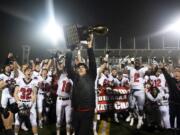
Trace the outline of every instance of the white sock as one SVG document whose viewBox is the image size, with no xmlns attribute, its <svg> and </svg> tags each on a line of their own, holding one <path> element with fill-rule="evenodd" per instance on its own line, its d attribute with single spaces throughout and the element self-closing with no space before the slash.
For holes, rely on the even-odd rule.
<svg viewBox="0 0 180 135">
<path fill-rule="evenodd" d="M 60 135 L 60 130 L 56 130 L 56 135 Z"/>
<path fill-rule="evenodd" d="M 94 120 L 93 123 L 93 130 L 95 130 L 96 132 L 97 123 L 98 122 Z"/>
<path fill-rule="evenodd" d="M 15 132 L 15 134 L 13 135 L 17 135 L 19 134 Z"/>
</svg>

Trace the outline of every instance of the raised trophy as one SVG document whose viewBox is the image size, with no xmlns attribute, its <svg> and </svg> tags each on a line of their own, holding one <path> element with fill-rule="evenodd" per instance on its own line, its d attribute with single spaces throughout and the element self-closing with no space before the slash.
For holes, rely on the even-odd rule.
<svg viewBox="0 0 180 135">
<path fill-rule="evenodd" d="M 67 48 L 69 48 L 73 50 L 74 49 L 80 45 L 81 45 L 81 41 L 87 40 L 85 41 L 87 41 L 89 37 L 89 34 L 93 33 L 95 35 L 99 36 L 103 36 L 107 34 L 109 30 L 108 29 L 107 27 L 103 26 L 94 26 L 86 27 L 82 27 L 75 25 L 66 25 L 68 26 L 64 26 L 64 31 L 65 35 L 66 43 Z"/>
</svg>

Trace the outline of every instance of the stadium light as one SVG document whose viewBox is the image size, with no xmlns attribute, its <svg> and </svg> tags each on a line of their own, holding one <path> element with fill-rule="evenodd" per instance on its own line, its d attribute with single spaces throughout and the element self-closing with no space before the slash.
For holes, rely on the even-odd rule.
<svg viewBox="0 0 180 135">
<path fill-rule="evenodd" d="M 173 23 L 168 26 L 167 27 L 165 30 L 165 32 L 175 32 L 179 34 L 180 34 L 180 19 L 178 20 L 174 23 Z"/>
<path fill-rule="evenodd" d="M 43 33 L 46 37 L 50 39 L 54 45 L 57 45 L 59 41 L 62 41 L 64 37 L 63 28 L 57 24 L 54 18 L 50 18 L 52 19 L 49 19 L 48 23 L 43 27 Z"/>
<path fill-rule="evenodd" d="M 45 38 L 49 38 L 52 41 L 53 45 L 58 45 L 59 41 L 63 41 L 64 39 L 64 34 L 62 26 L 59 25 L 56 21 L 54 11 L 54 7 L 53 0 L 46 0 L 46 2 L 48 13 L 49 14 L 48 17 L 49 19 L 47 20 L 47 24 L 44 24 L 42 30 L 42 32 L 45 37 Z"/>
</svg>

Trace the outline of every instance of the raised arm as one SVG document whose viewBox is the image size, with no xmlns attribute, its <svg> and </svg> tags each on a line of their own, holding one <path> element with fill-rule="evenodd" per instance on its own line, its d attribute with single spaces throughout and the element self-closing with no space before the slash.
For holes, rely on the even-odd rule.
<svg viewBox="0 0 180 135">
<path fill-rule="evenodd" d="M 91 33 L 90 38 L 90 40 L 88 42 L 88 47 L 87 51 L 89 59 L 89 72 L 91 76 L 92 74 L 92 76 L 95 81 L 97 74 L 97 70 L 95 58 L 93 48 L 93 44 L 92 46 L 93 42 L 93 36 Z"/>
<path fill-rule="evenodd" d="M 168 73 L 163 64 L 160 64 L 159 68 L 161 68 L 162 72 L 163 73 L 166 80 L 168 84 L 171 83 L 172 78 L 170 74 Z"/>
<path fill-rule="evenodd" d="M 69 78 L 73 80 L 74 80 L 75 76 L 75 73 L 73 69 L 71 64 L 72 60 L 72 51 L 71 53 L 70 51 L 66 53 L 65 67 L 65 69 L 67 73 Z"/>
<path fill-rule="evenodd" d="M 50 59 L 49 58 L 48 63 L 46 68 L 49 70 L 52 64 L 52 59 Z"/>
</svg>

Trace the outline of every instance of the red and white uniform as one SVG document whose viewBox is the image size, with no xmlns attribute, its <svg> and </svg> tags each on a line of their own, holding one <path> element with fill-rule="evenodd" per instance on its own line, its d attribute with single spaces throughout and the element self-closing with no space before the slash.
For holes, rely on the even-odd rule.
<svg viewBox="0 0 180 135">
<path fill-rule="evenodd" d="M 130 81 L 131 91 L 129 97 L 129 106 L 131 109 L 135 109 L 136 104 L 137 105 L 139 114 L 141 115 L 141 119 L 142 118 L 145 101 L 144 83 L 144 77 L 145 73 L 148 69 L 148 67 L 144 67 L 137 70 L 135 68 L 131 68 L 130 71 Z M 138 120 L 139 122 L 139 117 Z"/>
<path fill-rule="evenodd" d="M 161 90 L 167 89 L 166 88 L 166 82 L 165 78 L 163 74 L 161 74 L 157 77 L 156 86 L 157 87 Z"/>
<path fill-rule="evenodd" d="M 111 77 L 109 76 L 111 75 L 105 76 L 107 75 L 102 74 L 98 81 L 98 84 L 101 86 L 107 86 L 112 82 L 113 78 Z"/>
<path fill-rule="evenodd" d="M 169 96 L 168 89 L 166 86 L 166 82 L 165 78 L 163 74 L 160 74 L 160 75 L 156 77 L 157 76 L 153 75 L 149 76 L 149 79 L 151 83 L 154 87 L 157 87 L 160 91 L 160 92 L 155 100 L 151 95 L 151 98 L 149 93 L 146 93 L 147 96 L 151 99 L 152 99 L 158 103 L 160 112 L 161 114 L 161 123 L 162 127 L 167 129 L 170 128 L 169 113 L 169 104 L 168 100 Z"/>
<path fill-rule="evenodd" d="M 43 76 L 38 76 L 37 80 L 40 86 L 38 90 L 37 100 L 38 112 L 41 113 L 42 113 L 43 107 L 43 105 L 44 95 L 49 93 L 50 91 L 52 79 L 52 77 L 49 77 L 49 76 L 45 78 L 41 77 Z"/>
<path fill-rule="evenodd" d="M 149 69 L 146 67 L 142 67 L 144 68 L 140 68 L 139 70 L 134 69 L 136 68 L 131 68 L 130 71 L 130 84 L 132 89 L 135 89 L 144 90 L 144 78 L 145 72 Z"/>
<path fill-rule="evenodd" d="M 15 102 L 14 96 L 13 98 L 9 92 L 9 90 L 6 86 L 2 91 L 1 100 L 1 106 L 4 108 L 6 108 L 9 100 L 10 102 L 11 103 Z M 4 73 L 0 74 L 0 81 L 2 81 L 6 82 L 12 80 L 10 79 L 15 79 L 12 77 L 14 77 L 12 73 L 9 75 L 8 75 Z"/>
<path fill-rule="evenodd" d="M 57 96 L 56 107 L 56 113 L 57 121 L 56 126 L 58 129 L 61 125 L 63 118 L 62 112 L 65 112 L 66 122 L 66 127 L 69 127 L 70 129 L 71 115 L 71 110 L 72 112 L 71 106 L 71 102 L 70 97 L 72 89 L 72 87 L 73 83 L 71 79 L 68 78 L 66 73 L 62 73 L 59 78 L 58 83 L 57 95 L 58 97 Z"/>
<path fill-rule="evenodd" d="M 162 127 L 168 129 L 170 128 L 169 107 L 169 90 L 166 84 L 166 82 L 165 78 L 163 74 L 161 74 L 156 78 L 158 78 L 159 82 L 158 80 L 157 86 L 160 90 L 161 97 L 163 97 L 159 100 L 158 104 L 159 102 L 159 108 L 161 115 L 161 121 Z"/>
<path fill-rule="evenodd" d="M 120 86 L 124 86 L 125 84 L 129 84 L 128 74 L 127 76 L 127 74 L 123 74 L 122 80 L 119 80 L 118 85 Z"/>
<path fill-rule="evenodd" d="M 4 81 L 5 82 L 9 80 L 14 79 L 14 74 L 10 73 L 9 75 L 4 73 L 3 73 L 1 74 L 0 75 L 0 81 Z"/>
<path fill-rule="evenodd" d="M 19 87 L 19 91 L 17 97 L 18 95 L 19 101 L 17 103 L 19 107 L 23 107 L 21 106 L 25 105 L 29 107 L 30 107 L 30 121 L 32 125 L 33 126 L 37 126 L 37 124 L 36 120 L 37 116 L 35 106 L 36 106 L 36 102 L 32 102 L 33 96 L 34 93 L 35 95 L 37 91 L 33 88 L 37 87 L 37 82 L 36 80 L 32 80 L 32 79 L 28 82 L 26 82 L 24 78 L 17 80 L 16 82 Z M 18 116 L 19 118 L 18 114 L 15 114 L 15 125 L 20 125 L 20 122 Z"/>
<path fill-rule="evenodd" d="M 165 85 L 166 81 L 164 75 L 162 74 L 161 73 L 158 77 L 154 75 L 147 76 L 145 77 L 147 82 L 149 80 L 153 86 L 159 88 L 157 89 L 161 90 L 165 89 Z"/>
<path fill-rule="evenodd" d="M 109 79 L 107 79 L 117 86 L 119 83 L 119 79 L 118 81 L 117 77 L 113 77 L 111 73 L 109 76 Z"/>
</svg>

